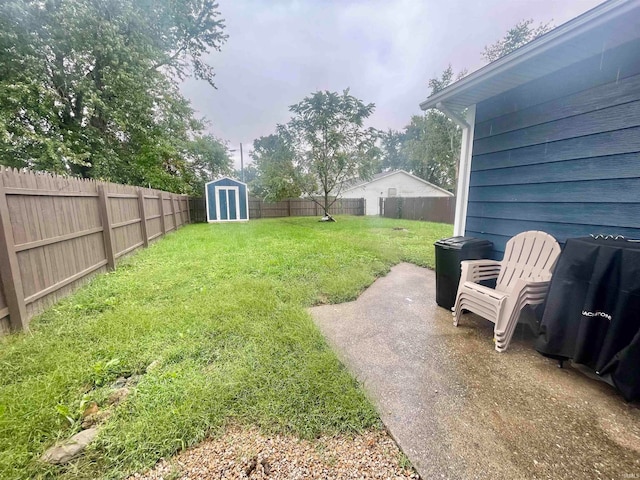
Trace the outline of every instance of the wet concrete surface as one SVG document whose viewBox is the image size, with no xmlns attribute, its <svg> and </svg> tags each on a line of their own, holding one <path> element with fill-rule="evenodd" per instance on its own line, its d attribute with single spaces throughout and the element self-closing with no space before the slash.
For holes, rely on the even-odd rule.
<svg viewBox="0 0 640 480">
<path fill-rule="evenodd" d="M 451 313 L 435 304 L 435 272 L 409 264 L 399 264 L 386 277 L 379 279 L 354 302 L 316 307 L 309 310 L 331 346 L 364 387 L 379 412 L 384 423 L 423 479 L 617 479 L 640 478 L 640 411 L 637 405 L 629 404 L 608 384 L 589 378 L 570 366 L 560 370 L 556 362 L 540 355 L 533 349 L 534 339 L 525 328 L 518 329 L 506 353 L 495 352 L 492 338 L 493 324 L 473 314 L 464 315 L 458 328 L 453 326 Z"/>
</svg>

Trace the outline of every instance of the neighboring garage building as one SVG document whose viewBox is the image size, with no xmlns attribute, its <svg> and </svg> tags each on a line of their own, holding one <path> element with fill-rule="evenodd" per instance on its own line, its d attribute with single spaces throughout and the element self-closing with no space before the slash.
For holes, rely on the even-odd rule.
<svg viewBox="0 0 640 480">
<path fill-rule="evenodd" d="M 421 104 L 421 109 L 438 108 L 463 127 L 463 136 L 454 234 L 487 238 L 495 243 L 495 257 L 501 258 L 506 240 L 524 230 L 544 230 L 563 242 L 566 238 L 601 233 L 640 238 L 640 0 L 612 0 L 593 9 L 444 89 Z"/>
<path fill-rule="evenodd" d="M 366 204 L 366 215 L 376 215 L 380 213 L 379 203 L 381 198 L 396 197 L 446 197 L 453 196 L 452 193 L 411 174 L 403 170 L 393 170 L 395 171 L 384 172 L 376 174 L 369 180 L 363 180 L 350 185 L 344 189 L 341 195 L 344 198 L 365 198 Z"/>
</svg>

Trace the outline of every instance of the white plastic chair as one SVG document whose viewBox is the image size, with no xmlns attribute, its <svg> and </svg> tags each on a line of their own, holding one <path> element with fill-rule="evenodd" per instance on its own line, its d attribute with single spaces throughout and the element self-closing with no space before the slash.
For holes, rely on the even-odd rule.
<svg viewBox="0 0 640 480">
<path fill-rule="evenodd" d="M 461 261 L 461 277 L 453 310 L 454 326 L 458 325 L 463 310 L 471 311 L 495 323 L 494 330 L 495 349 L 499 352 L 505 351 L 509 344 L 522 310 L 527 305 L 534 306 L 542 303 L 546 296 L 554 267 L 561 249 L 554 237 L 542 231 L 528 231 L 516 235 L 507 242 L 503 261 L 483 260 Z M 497 278 L 495 289 L 481 285 L 477 282 Z"/>
</svg>

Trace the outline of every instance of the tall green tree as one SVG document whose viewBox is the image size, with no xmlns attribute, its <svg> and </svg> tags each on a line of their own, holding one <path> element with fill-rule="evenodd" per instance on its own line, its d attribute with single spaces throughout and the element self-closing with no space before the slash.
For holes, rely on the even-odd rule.
<svg viewBox="0 0 640 480">
<path fill-rule="evenodd" d="M 492 62 L 508 54 L 547 32 L 553 28 L 552 22 L 541 23 L 536 27 L 533 26 L 533 19 L 519 21 L 516 25 L 509 29 L 503 37 L 494 43 L 485 47 L 481 54 L 488 62 Z"/>
<path fill-rule="evenodd" d="M 226 39 L 217 4 L 211 0 L 6 0 L 0 4 L 0 125 L 0 162 L 10 165 L 107 180 L 183 190 L 187 188 L 186 179 L 194 176 L 184 152 L 189 150 L 188 144 L 205 126 L 194 118 L 193 110 L 178 91 L 178 82 L 189 74 L 213 84 L 213 70 L 202 60 L 205 52 L 219 49 Z"/>
<path fill-rule="evenodd" d="M 349 93 L 349 88 L 341 93 L 326 91 L 317 91 L 289 109 L 294 115 L 286 127 L 295 155 L 294 159 L 301 191 L 312 197 L 319 195 L 322 200 L 319 204 L 323 208 L 325 217 L 331 219 L 329 208 L 340 197 L 343 187 L 348 180 L 356 178 L 369 178 L 373 172 L 380 152 L 376 145 L 378 133 L 375 129 L 365 127 L 364 122 L 372 113 L 375 107 L 373 103 L 366 104 Z"/>
<path fill-rule="evenodd" d="M 455 188 L 457 173 L 457 166 L 460 154 L 461 134 L 459 127 L 443 114 L 436 110 L 430 110 L 424 115 L 413 116 L 410 124 L 406 127 L 405 140 L 403 147 L 411 172 L 415 175 L 435 185 L 453 192 Z"/>
<path fill-rule="evenodd" d="M 409 125 L 405 128 L 402 149 L 403 156 L 407 159 L 408 170 L 415 175 L 438 186 L 453 192 L 455 189 L 461 142 L 461 129 L 445 115 L 437 110 L 429 110 L 423 115 L 413 116 Z M 450 64 L 439 77 L 432 78 L 428 82 L 432 95 L 449 86 L 454 80 L 458 80 L 465 75 L 467 71 L 460 71 L 456 76 Z"/>
<path fill-rule="evenodd" d="M 229 149 L 223 141 L 211 135 L 201 135 L 188 142 L 187 141 L 185 155 L 193 167 L 196 179 L 193 182 L 195 189 L 201 193 L 204 191 L 204 184 L 208 181 L 214 180 L 218 176 L 231 174 L 232 171 L 231 166 L 232 162 Z"/>
<path fill-rule="evenodd" d="M 256 171 L 255 179 L 249 184 L 252 193 L 267 201 L 276 201 L 280 199 L 298 197 L 302 194 L 298 173 L 294 165 L 295 155 L 292 145 L 285 129 L 279 128 L 278 133 L 261 137 L 253 141 L 253 150 L 251 154 Z"/>
<path fill-rule="evenodd" d="M 410 168 L 405 150 L 403 148 L 405 141 L 405 132 L 389 129 L 385 132 L 379 132 L 380 151 L 381 151 L 378 171 L 397 170 L 397 169 L 410 170 Z"/>
</svg>

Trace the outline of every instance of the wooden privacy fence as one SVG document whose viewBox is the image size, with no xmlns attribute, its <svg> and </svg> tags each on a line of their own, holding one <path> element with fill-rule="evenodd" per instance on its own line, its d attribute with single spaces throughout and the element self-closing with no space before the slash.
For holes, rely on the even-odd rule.
<svg viewBox="0 0 640 480">
<path fill-rule="evenodd" d="M 390 218 L 418 220 L 443 223 L 453 224 L 455 216 L 455 197 L 392 197 L 388 198 L 381 198 L 381 212 L 382 216 Z"/>
<path fill-rule="evenodd" d="M 323 208 L 312 200 L 307 198 L 294 198 L 270 203 L 254 197 L 249 197 L 249 218 L 268 218 L 298 216 L 319 216 L 323 215 Z M 348 215 L 365 215 L 365 198 L 359 198 L 355 199 L 349 198 L 343 198 L 337 200 L 329 209 L 330 214 L 335 215 L 347 214 Z"/>
<path fill-rule="evenodd" d="M 9 329 L 24 330 L 33 316 L 72 291 L 90 275 L 115 268 L 117 259 L 190 222 L 189 197 L 156 190 L 10 169 L 0 169 L 0 333 L 6 333 Z"/>
<path fill-rule="evenodd" d="M 324 213 L 322 207 L 318 205 L 310 199 L 298 198 L 287 199 L 277 202 L 266 202 L 256 197 L 249 197 L 249 219 L 269 218 L 299 216 L 320 216 Z M 336 201 L 333 206 L 329 209 L 331 214 L 336 215 L 344 214 L 353 215 L 365 215 L 365 199 L 348 199 L 344 198 Z M 190 206 L 191 218 L 193 222 L 207 222 L 205 202 L 205 198 L 193 198 L 192 196 Z"/>
<path fill-rule="evenodd" d="M 207 222 L 206 209 L 206 202 L 204 197 L 190 197 L 189 207 L 190 215 L 191 223 Z"/>
</svg>

